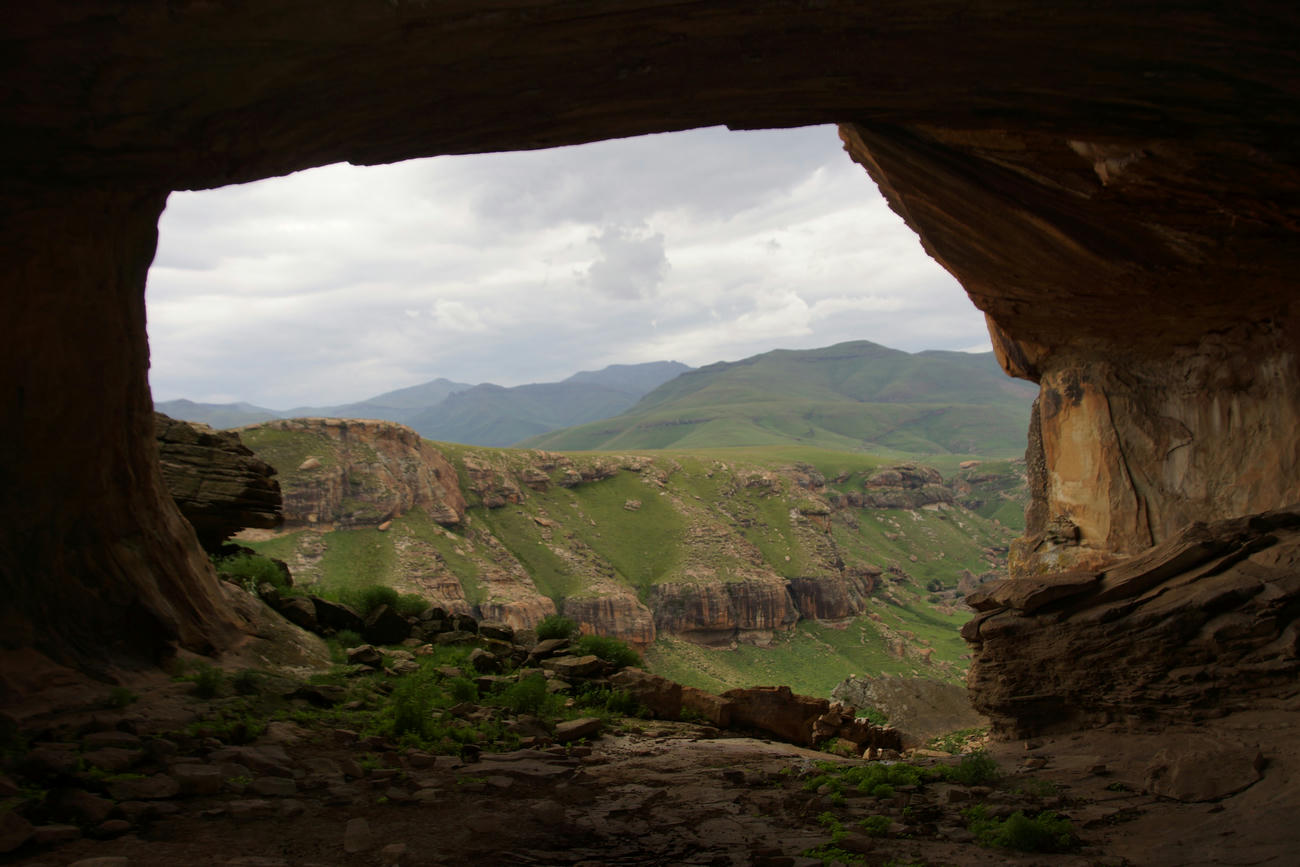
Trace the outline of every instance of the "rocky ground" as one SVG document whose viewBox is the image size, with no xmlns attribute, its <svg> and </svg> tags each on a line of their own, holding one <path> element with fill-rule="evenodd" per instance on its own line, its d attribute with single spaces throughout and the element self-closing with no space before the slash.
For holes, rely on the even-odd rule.
<svg viewBox="0 0 1300 867">
<path fill-rule="evenodd" d="M 497 754 L 467 750 L 461 756 L 436 755 L 326 724 L 272 723 L 249 744 L 210 736 L 176 741 L 166 735 L 210 709 L 187 682 L 157 680 L 143 687 L 130 707 L 45 715 L 44 734 L 57 740 L 34 743 L 1 781 L 6 796 L 29 795 L 43 772 L 53 783 L 42 794 L 47 807 L 32 835 L 11 810 L 0 815 L 0 842 L 30 835 L 0 863 L 93 867 L 194 864 L 294 867 L 323 865 L 524 864 L 584 865 L 1047 864 L 1084 865 L 1291 864 L 1296 844 L 1292 714 L 1261 713 L 1222 720 L 1212 737 L 1207 729 L 1139 733 L 1102 730 L 1048 739 L 990 744 L 997 779 L 928 781 L 871 794 L 834 781 L 849 769 L 878 765 L 767 740 L 734 736 L 704 724 L 626 718 L 585 739 L 539 738 L 533 748 Z M 968 811 L 978 805 L 992 818 L 1050 810 L 1070 819 L 1078 843 L 1062 854 L 1027 853 L 979 845 Z M 904 758 L 920 769 L 957 765 L 958 758 L 921 752 Z M 90 767 L 121 770 L 114 774 L 86 773 Z"/>
</svg>

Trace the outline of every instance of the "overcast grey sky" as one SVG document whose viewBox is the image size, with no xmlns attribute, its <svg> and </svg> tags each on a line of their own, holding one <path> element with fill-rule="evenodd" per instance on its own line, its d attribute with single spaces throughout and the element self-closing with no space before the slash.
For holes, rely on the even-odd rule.
<svg viewBox="0 0 1300 867">
<path fill-rule="evenodd" d="M 337 165 L 215 191 L 173 193 L 164 214 L 147 292 L 154 398 L 222 402 L 242 400 L 277 409 L 342 403 L 441 377 L 463 382 L 509 385 L 554 380 L 614 363 L 674 360 L 697 366 L 780 348 L 802 349 L 862 338 L 905 350 L 989 348 L 983 319 L 954 280 L 924 253 L 916 236 L 890 211 L 865 172 L 848 159 L 832 126 L 738 133 L 715 128 L 542 151 L 436 158 L 378 167 Z"/>
</svg>

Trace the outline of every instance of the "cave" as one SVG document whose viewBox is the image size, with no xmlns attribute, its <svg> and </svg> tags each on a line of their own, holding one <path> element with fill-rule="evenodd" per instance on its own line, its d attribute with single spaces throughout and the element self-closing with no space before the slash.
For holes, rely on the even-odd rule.
<svg viewBox="0 0 1300 867">
<path fill-rule="evenodd" d="M 1247 639 L 1242 658 L 1274 648 L 1257 680 L 1221 673 L 1179 708 L 1264 685 L 1279 696 L 1296 675 L 1296 521 L 1287 507 L 1300 500 L 1300 317 L 1292 287 L 1300 264 L 1300 80 L 1295 42 L 1300 16 L 1293 4 L 1135 6 L 1118 2 L 1050 9 L 1029 2 L 724 2 L 718 3 L 422 2 L 31 4 L 10 13 L 4 54 L 3 151 L 4 371 L 0 576 L 6 589 L 0 641 L 94 672 L 109 663 L 150 664 L 179 648 L 218 654 L 243 634 L 193 533 L 163 487 L 154 444 L 143 289 L 168 193 L 216 187 L 343 161 L 370 165 L 435 155 L 539 148 L 720 124 L 745 129 L 837 123 L 846 149 L 984 313 L 1004 370 L 1042 388 L 1029 435 L 1033 500 L 1012 575 L 1040 592 L 1031 605 L 1010 589 L 991 599 L 967 637 L 991 654 L 971 684 L 1007 731 L 1103 720 L 1150 709 L 1149 691 L 1115 682 L 1005 686 L 1043 662 L 1078 650 L 1041 640 L 1064 603 L 1153 551 L 1169 555 L 1138 577 L 1142 592 L 1190 567 L 1255 568 L 1257 610 L 1211 629 L 1210 651 Z M 1163 623 L 1194 632 L 1230 612 L 1221 595 L 1200 604 L 1201 620 L 1153 615 L 1158 645 Z M 1103 712 L 1084 721 L 1068 709 L 1083 692 Z M 1029 651 L 991 650 L 1000 634 Z M 1110 631 L 1107 646 L 1124 648 L 1125 633 Z"/>
</svg>

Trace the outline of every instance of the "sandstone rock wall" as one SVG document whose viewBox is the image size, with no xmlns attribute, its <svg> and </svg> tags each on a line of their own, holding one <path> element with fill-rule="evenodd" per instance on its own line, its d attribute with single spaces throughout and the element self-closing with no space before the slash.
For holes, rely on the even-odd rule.
<svg viewBox="0 0 1300 867">
<path fill-rule="evenodd" d="M 1213 521 L 1300 501 L 1300 439 L 1291 434 L 1300 428 L 1300 349 L 1270 324 L 1211 336 L 1136 369 L 1108 360 L 1060 360 L 1043 376 L 1035 440 L 1045 472 L 1044 483 L 1030 511 L 1034 518 L 1016 552 L 1015 575 L 1105 563 L 1163 542 L 1192 521 Z M 1253 347 L 1250 354 L 1240 353 L 1246 343 Z"/>
<path fill-rule="evenodd" d="M 182 513 L 194 528 L 204 549 L 214 553 L 226 539 L 245 528 L 273 529 L 282 523 L 280 487 L 273 468 L 256 457 L 233 432 L 211 430 L 155 413 L 155 427 L 163 479 Z"/>
<path fill-rule="evenodd" d="M 1244 708 L 1293 707 L 1300 652 L 1300 512 L 1287 510 L 1205 524 L 1197 523 L 1138 556 L 1116 562 L 1105 569 L 1009 579 L 972 594 L 971 603 L 980 612 L 962 631 L 976 652 L 969 679 L 975 708 L 989 716 L 1004 734 L 1025 735 L 1113 723 L 1134 727 L 1209 720 Z"/>
<path fill-rule="evenodd" d="M 463 520 L 466 506 L 455 470 L 441 453 L 409 428 L 390 421 L 318 418 L 277 420 L 239 429 L 255 443 L 264 430 L 316 435 L 321 441 L 320 455 L 309 455 L 297 466 L 276 467 L 281 473 L 285 520 L 289 525 L 328 524 L 341 527 L 377 525 L 417 507 L 441 524 L 457 524 Z M 271 457 L 276 453 L 273 444 L 262 452 Z"/>
<path fill-rule="evenodd" d="M 583 632 L 610 636 L 626 642 L 639 649 L 644 649 L 654 642 L 656 635 L 656 625 L 653 613 L 632 593 L 624 588 L 608 588 L 608 592 L 604 592 L 599 596 L 570 597 L 563 601 L 562 613 L 579 625 Z"/>
<path fill-rule="evenodd" d="M 654 611 L 656 629 L 661 633 L 679 635 L 701 644 L 727 644 L 743 634 L 747 640 L 757 643 L 793 627 L 799 616 L 783 580 L 774 577 L 749 579 L 724 583 L 665 583 L 655 585 L 651 590 L 650 608 Z"/>
</svg>

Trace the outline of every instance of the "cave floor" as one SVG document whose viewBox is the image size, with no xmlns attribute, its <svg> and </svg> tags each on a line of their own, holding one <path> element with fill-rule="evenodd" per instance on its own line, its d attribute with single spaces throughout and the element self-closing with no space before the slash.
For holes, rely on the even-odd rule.
<svg viewBox="0 0 1300 867">
<path fill-rule="evenodd" d="M 229 746 L 211 741 L 151 765 L 186 784 L 186 791 L 119 794 L 107 825 L 62 826 L 2 857 L 0 863 L 65 866 L 90 858 L 95 867 L 130 865 L 242 865 L 246 866 L 495 864 L 549 865 L 816 865 L 808 850 L 833 843 L 827 813 L 845 830 L 824 863 L 894 864 L 1231 865 L 1297 863 L 1300 833 L 1294 708 L 1272 708 L 1191 727 L 1144 732 L 1105 730 L 988 745 L 1004 776 L 992 787 L 931 782 L 882 800 L 847 790 L 843 802 L 807 785 L 820 762 L 859 763 L 771 741 L 723 736 L 706 726 L 630 719 L 587 744 L 481 755 L 474 760 L 399 750 L 344 730 L 276 721 L 251 745 Z M 1073 853 L 1033 854 L 978 846 L 961 814 L 978 803 L 995 816 L 1052 810 L 1071 819 L 1082 843 Z M 62 732 L 166 731 L 191 712 L 178 684 L 161 685 L 128 711 L 69 717 Z M 877 816 L 885 836 L 870 836 L 858 823 Z M 217 768 L 214 780 L 182 766 Z M 912 759 L 919 764 L 953 761 L 932 756 Z"/>
</svg>

